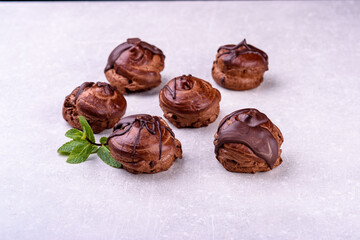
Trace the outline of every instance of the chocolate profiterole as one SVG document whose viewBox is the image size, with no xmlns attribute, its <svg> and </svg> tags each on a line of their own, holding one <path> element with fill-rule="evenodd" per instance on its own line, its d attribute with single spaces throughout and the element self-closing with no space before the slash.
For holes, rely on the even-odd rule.
<svg viewBox="0 0 360 240">
<path fill-rule="evenodd" d="M 189 76 L 182 75 L 184 76 L 177 77 L 169 81 L 166 85 L 160 92 L 159 96 L 160 106 L 164 113 L 164 117 L 170 121 L 174 125 L 179 128 L 188 127 L 203 127 L 215 121 L 219 113 L 219 103 L 221 99 L 220 92 L 209 83 L 201 79 L 188 75 Z"/>
<path fill-rule="evenodd" d="M 268 70 L 268 57 L 266 53 L 259 49 L 247 43 L 245 39 L 237 45 L 232 44 L 221 46 L 218 50 L 215 61 L 213 62 L 212 73 L 213 79 L 220 85 L 226 88 L 234 90 L 246 90 L 258 87 L 262 81 L 264 72 Z"/>
<path fill-rule="evenodd" d="M 160 117 L 143 114 L 139 114 L 126 117 L 122 119 L 115 125 L 113 133 L 108 138 L 108 145 L 111 154 L 114 159 L 122 164 L 124 169 L 134 174 L 143 173 L 155 173 L 165 171 L 171 167 L 175 159 L 182 158 L 182 154 L 181 143 L 175 137 L 174 133 L 164 120 Z"/>
<path fill-rule="evenodd" d="M 254 173 L 262 171 L 268 171 L 281 164 L 282 163 L 280 147 L 284 139 L 279 129 L 268 119 L 266 115 L 255 109 L 243 109 L 234 112 L 226 116 L 220 123 L 214 141 L 216 157 L 226 170 L 234 172 L 250 173 Z"/>
<path fill-rule="evenodd" d="M 81 126 L 79 122 L 78 116 L 84 116 L 91 127 L 94 133 L 98 133 L 108 128 L 112 128 L 121 118 L 125 113 L 127 104 L 125 99 L 122 94 L 113 87 L 107 83 L 99 82 L 96 83 L 92 82 L 86 82 L 74 89 L 65 99 L 62 112 L 65 120 L 74 128 L 81 129 Z"/>
<path fill-rule="evenodd" d="M 107 79 L 112 85 L 117 87 L 120 92 L 124 94 L 132 92 L 136 92 L 148 90 L 157 86 L 161 83 L 161 77 L 160 73 L 164 68 L 164 62 L 165 56 L 160 49 L 146 42 L 142 41 L 138 38 L 130 38 L 125 42 L 117 46 L 111 53 L 104 71 Z"/>
</svg>

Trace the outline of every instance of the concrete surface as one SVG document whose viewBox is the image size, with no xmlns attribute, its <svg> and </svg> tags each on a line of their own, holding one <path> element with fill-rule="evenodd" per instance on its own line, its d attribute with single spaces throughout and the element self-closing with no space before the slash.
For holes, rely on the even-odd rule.
<svg viewBox="0 0 360 240">
<path fill-rule="evenodd" d="M 297 2 L 34 2 L 0 3 L 0 84 L 1 129 L 0 194 L 0 239 L 288 239 L 360 239 L 360 177 L 359 170 L 360 134 L 360 30 L 360 2 L 345 1 Z M 138 37 L 161 48 L 166 56 L 162 85 L 175 76 L 190 74 L 207 80 L 221 91 L 222 97 L 220 115 L 216 122 L 205 128 L 197 129 L 173 129 L 183 146 L 184 158 L 175 162 L 169 171 L 153 175 L 135 175 L 107 166 L 95 156 L 80 165 L 66 164 L 66 157 L 56 154 L 57 148 L 67 140 L 63 134 L 70 128 L 60 115 L 64 97 L 84 81 L 106 81 L 103 72 L 110 51 L 129 37 Z M 214 157 L 213 136 L 221 119 L 230 112 L 246 107 L 255 107 L 265 113 L 281 130 L 285 139 L 283 146 L 283 164 L 270 172 L 252 175 L 227 172 Z M 211 68 L 218 46 L 225 44 L 239 42 L 244 39 L 267 52 L 269 56 L 269 69 L 261 86 L 251 91 L 237 92 L 221 88 L 211 79 Z M 127 115 L 138 113 L 163 115 L 157 101 L 161 86 L 148 92 L 126 96 L 128 103 Z M 110 134 L 109 130 L 95 138 Z"/>
</svg>

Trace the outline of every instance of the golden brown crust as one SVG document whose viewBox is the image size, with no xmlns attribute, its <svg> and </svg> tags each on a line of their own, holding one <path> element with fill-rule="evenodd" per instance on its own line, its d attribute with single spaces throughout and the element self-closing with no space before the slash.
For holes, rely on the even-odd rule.
<svg viewBox="0 0 360 240">
<path fill-rule="evenodd" d="M 219 103 L 221 99 L 221 95 L 219 91 L 211 86 L 211 84 L 201 79 L 189 75 L 187 76 L 183 75 L 183 76 L 172 79 L 167 84 L 160 92 L 159 97 L 160 106 L 164 113 L 164 117 L 170 121 L 174 125 L 179 128 L 188 127 L 203 127 L 215 121 L 218 116 L 220 108 L 219 107 Z"/>
<path fill-rule="evenodd" d="M 112 85 L 117 87 L 120 92 L 124 94 L 132 92 L 136 92 L 148 90 L 161 84 L 161 77 L 160 73 L 164 68 L 164 61 L 165 57 L 160 50 L 154 46 L 142 41 L 139 39 L 128 39 L 127 42 L 120 45 L 117 47 L 125 46 L 120 52 L 113 51 L 109 57 L 109 61 L 112 60 L 111 64 L 108 62 L 107 68 L 105 70 L 105 74 L 107 79 Z"/>
<path fill-rule="evenodd" d="M 181 142 L 176 139 L 167 123 L 161 117 L 153 117 L 149 115 L 134 115 L 121 119 L 125 123 L 120 128 L 114 131 L 112 135 L 109 136 L 108 146 L 109 146 L 112 157 L 123 165 L 123 168 L 130 172 L 135 174 L 142 173 L 155 173 L 165 171 L 170 168 L 176 158 L 182 158 Z M 148 128 L 145 127 L 141 125 L 146 123 Z M 155 133 L 147 130 L 152 130 L 156 129 Z M 125 134 L 121 135 L 120 134 L 125 131 Z M 130 119 L 127 123 L 128 117 Z"/>
<path fill-rule="evenodd" d="M 225 143 L 218 151 L 216 158 L 223 165 L 225 169 L 232 172 L 251 173 L 262 172 L 271 170 L 270 166 L 265 160 L 254 153 L 247 145 L 240 143 Z M 278 148 L 277 150 L 278 154 L 275 163 L 273 166 L 273 169 L 282 163 L 281 154 L 281 146 L 284 140 L 283 136 L 278 127 L 274 124 L 268 118 L 268 121 L 260 125 L 260 127 L 270 132 L 276 141 Z M 228 119 L 225 123 L 221 128 L 225 129 L 233 124 L 237 120 L 233 117 Z M 215 135 L 214 145 L 218 144 L 219 133 L 218 131 Z"/>
<path fill-rule="evenodd" d="M 219 85 L 232 90 L 246 90 L 254 88 L 260 85 L 263 80 L 264 71 L 268 70 L 268 59 L 266 53 L 250 45 L 243 41 L 243 44 L 233 45 L 227 45 L 220 47 L 216 56 L 216 60 L 213 62 L 212 73 L 213 78 Z"/>
<path fill-rule="evenodd" d="M 99 82 L 97 83 L 85 83 L 81 86 L 87 86 L 83 89 L 79 86 L 72 91 L 65 99 L 63 107 L 63 117 L 73 128 L 81 129 L 81 126 L 79 122 L 78 116 L 84 116 L 91 127 L 94 133 L 98 133 L 108 128 L 112 128 L 121 118 L 125 114 L 126 108 L 126 101 L 122 94 L 108 84 Z M 81 93 L 77 93 L 81 88 Z"/>
</svg>

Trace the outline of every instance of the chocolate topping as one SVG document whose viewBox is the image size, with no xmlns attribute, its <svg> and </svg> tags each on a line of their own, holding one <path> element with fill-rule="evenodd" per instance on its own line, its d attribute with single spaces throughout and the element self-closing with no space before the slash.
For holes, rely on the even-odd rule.
<svg viewBox="0 0 360 240">
<path fill-rule="evenodd" d="M 78 98 L 84 90 L 88 88 L 93 86 L 94 84 L 94 82 L 84 82 L 80 87 L 78 91 L 75 96 L 74 102 L 75 104 Z"/>
<path fill-rule="evenodd" d="M 218 155 L 220 148 L 226 143 L 240 143 L 245 145 L 253 151 L 255 155 L 265 160 L 272 170 L 278 156 L 278 144 L 276 140 L 272 134 L 266 129 L 260 126 L 260 125 L 265 123 L 269 121 L 266 115 L 262 113 L 255 109 L 243 109 L 234 112 L 226 116 L 220 123 L 217 132 L 218 136 L 217 141 L 215 147 L 215 153 Z M 226 127 L 222 128 L 225 123 L 226 122 L 231 119 L 232 118 L 232 123 Z"/>
<path fill-rule="evenodd" d="M 108 83 L 101 82 L 97 82 L 96 84 L 93 82 L 84 82 L 80 87 L 78 91 L 75 96 L 74 102 L 76 103 L 77 100 L 82 93 L 88 88 L 92 87 L 94 84 L 98 87 L 102 87 L 107 95 L 112 95 L 113 93 L 117 88 L 108 84 Z"/>
<path fill-rule="evenodd" d="M 226 51 L 217 56 L 217 58 L 219 58 L 224 55 L 227 55 L 223 57 L 223 62 L 227 65 L 231 65 L 232 63 L 238 56 L 248 54 L 254 54 L 260 56 L 264 62 L 264 63 L 267 69 L 268 63 L 268 57 L 266 53 L 259 49 L 249 44 L 248 45 L 245 38 L 243 41 L 236 45 L 230 44 L 232 45 L 227 45 L 221 46 L 218 50 L 218 52 L 223 49 L 228 51 Z"/>
<path fill-rule="evenodd" d="M 65 99 L 63 106 L 63 117 L 73 128 L 81 129 L 81 126 L 77 116 L 84 116 L 91 127 L 94 133 L 98 133 L 108 128 L 112 128 L 121 118 L 125 113 L 127 104 L 125 99 L 120 92 L 116 90 L 116 88 L 107 83 L 101 82 L 93 83 L 95 82 L 85 82 L 73 90 Z"/>
<path fill-rule="evenodd" d="M 138 144 L 140 138 L 141 130 L 145 127 L 150 134 L 155 135 L 157 131 L 159 134 L 159 159 L 161 159 L 162 147 L 162 137 L 161 128 L 163 128 L 170 133 L 172 137 L 175 137 L 173 131 L 168 127 L 160 123 L 160 118 L 156 116 L 153 116 L 145 114 L 141 114 L 137 115 L 133 115 L 126 117 L 122 119 L 114 126 L 113 133 L 108 137 L 107 141 L 107 145 L 110 139 L 117 136 L 121 136 L 129 132 L 133 126 L 137 123 L 139 124 L 139 128 L 134 144 L 132 154 L 132 159 L 135 155 L 136 147 Z"/>
<path fill-rule="evenodd" d="M 167 85 L 166 84 L 165 89 L 167 89 L 172 96 L 173 99 L 176 99 L 176 83 L 177 77 L 176 79 L 175 77 L 174 82 L 173 90 L 171 90 L 171 88 Z"/>
<path fill-rule="evenodd" d="M 120 57 L 123 52 L 133 47 L 138 46 L 144 49 L 148 50 L 154 54 L 157 54 L 162 56 L 165 57 L 165 56 L 161 50 L 155 46 L 143 41 L 140 40 L 142 39 L 136 38 L 128 38 L 127 41 L 117 46 L 111 53 L 108 59 L 108 62 L 104 70 L 104 72 L 106 72 L 110 69 L 114 68 L 114 64 L 116 60 Z"/>
<path fill-rule="evenodd" d="M 173 89 L 172 89 L 167 85 L 166 84 L 165 89 L 167 89 L 171 95 L 173 99 L 176 99 L 177 81 L 178 79 L 180 82 L 180 89 L 184 90 L 188 90 L 192 88 L 192 82 L 190 82 L 190 80 L 192 77 L 192 75 L 191 74 L 187 75 L 189 76 L 183 75 L 180 77 L 178 77 L 174 78 L 174 82 Z"/>
<path fill-rule="evenodd" d="M 190 75 L 183 75 L 175 78 L 169 81 L 163 88 L 160 92 L 159 97 L 160 105 L 164 112 L 170 112 L 177 115 L 183 115 L 186 119 L 188 114 L 195 114 L 194 118 L 198 119 L 203 112 L 218 105 L 220 101 L 221 97 L 220 92 L 216 89 L 212 87 L 212 85 L 204 80 L 195 77 L 189 74 Z M 166 110 L 163 110 L 165 106 Z"/>
<path fill-rule="evenodd" d="M 118 87 L 112 86 L 110 84 L 102 82 L 97 82 L 96 85 L 98 87 L 102 87 L 107 95 L 109 95 L 113 94 L 113 93 L 117 88 Z"/>
</svg>

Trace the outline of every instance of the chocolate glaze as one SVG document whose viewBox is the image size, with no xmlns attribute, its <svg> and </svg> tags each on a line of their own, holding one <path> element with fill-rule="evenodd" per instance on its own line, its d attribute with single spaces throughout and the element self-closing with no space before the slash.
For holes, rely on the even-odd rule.
<svg viewBox="0 0 360 240">
<path fill-rule="evenodd" d="M 80 87 L 78 91 L 75 96 L 74 102 L 76 103 L 76 102 L 78 98 L 84 90 L 88 88 L 93 86 L 94 84 L 94 82 L 84 82 Z"/>
<path fill-rule="evenodd" d="M 76 102 L 79 97 L 86 89 L 91 87 L 95 85 L 94 84 L 98 87 L 102 87 L 107 95 L 112 95 L 113 93 L 117 88 L 107 83 L 101 82 L 97 82 L 96 84 L 93 82 L 84 82 L 80 87 L 78 91 L 75 96 L 74 102 L 76 103 Z"/>
<path fill-rule="evenodd" d="M 161 50 L 155 46 L 143 41 L 140 40 L 142 39 L 136 38 L 128 38 L 127 41 L 117 46 L 111 53 L 108 59 L 108 62 L 104 70 L 104 72 L 106 72 L 114 67 L 114 64 L 116 60 L 120 57 L 123 52 L 135 46 L 139 46 L 147 50 L 148 50 L 154 54 L 162 55 L 165 59 L 165 56 Z"/>
<path fill-rule="evenodd" d="M 165 90 L 166 88 L 172 96 L 173 99 L 176 99 L 176 82 L 177 78 L 175 78 L 174 81 L 173 91 L 168 85 L 165 86 Z"/>
<path fill-rule="evenodd" d="M 159 159 L 161 159 L 162 147 L 162 137 L 161 128 L 163 128 L 170 133 L 172 137 L 176 137 L 172 130 L 168 127 L 160 123 L 160 118 L 156 116 L 153 116 L 145 114 L 139 114 L 137 115 L 133 115 L 126 117 L 122 119 L 115 125 L 113 129 L 113 133 L 108 137 L 106 145 L 109 141 L 109 140 L 114 137 L 123 135 L 130 131 L 133 126 L 137 121 L 139 124 L 139 130 L 134 143 L 132 154 L 131 153 L 132 158 L 135 156 L 136 148 L 140 138 L 141 130 L 145 127 L 150 134 L 155 135 L 157 131 L 159 134 Z"/>
<path fill-rule="evenodd" d="M 97 82 L 96 85 L 98 87 L 102 87 L 104 90 L 107 96 L 108 94 L 109 96 L 112 95 L 117 88 L 115 86 L 111 86 L 110 84 L 102 82 Z"/>
<path fill-rule="evenodd" d="M 217 58 L 220 58 L 221 56 L 226 55 L 227 56 L 223 57 L 223 62 L 227 65 L 231 65 L 233 61 L 237 57 L 241 55 L 250 54 L 255 54 L 261 57 L 267 69 L 268 63 L 268 57 L 266 53 L 259 49 L 249 44 L 248 45 L 245 38 L 243 41 L 236 45 L 226 45 L 222 46 L 218 49 L 218 53 L 221 49 L 228 50 L 220 54 Z"/>
<path fill-rule="evenodd" d="M 173 89 L 172 89 L 167 85 L 166 84 L 165 89 L 167 89 L 171 95 L 173 99 L 176 99 L 176 90 L 177 90 L 176 86 L 177 84 L 177 80 L 180 80 L 181 84 L 181 89 L 186 89 L 188 90 L 192 88 L 192 83 L 189 82 L 189 78 L 190 80 L 192 76 L 191 74 L 187 75 L 189 76 L 183 75 L 180 77 L 178 77 L 174 78 L 174 82 Z"/>
<path fill-rule="evenodd" d="M 257 156 L 265 160 L 271 169 L 272 169 L 277 159 L 278 155 L 278 144 L 276 140 L 270 132 L 266 129 L 260 126 L 260 125 L 269 121 L 266 115 L 262 113 L 255 109 L 243 109 L 234 112 L 226 116 L 220 123 L 217 132 L 218 136 L 216 145 L 215 146 L 215 153 L 218 155 L 220 148 L 226 143 L 240 143 L 245 145 L 251 149 Z M 222 128 L 226 121 L 230 120 L 233 116 L 234 118 L 231 125 L 226 127 Z"/>
</svg>

